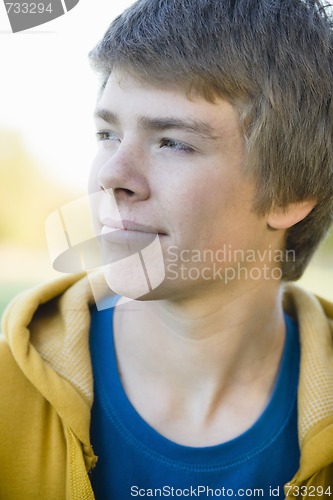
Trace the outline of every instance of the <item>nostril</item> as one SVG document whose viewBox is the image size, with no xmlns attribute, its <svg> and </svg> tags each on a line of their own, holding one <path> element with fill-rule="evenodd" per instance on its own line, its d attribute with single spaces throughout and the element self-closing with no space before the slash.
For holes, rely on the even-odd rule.
<svg viewBox="0 0 333 500">
<path fill-rule="evenodd" d="M 135 194 L 134 191 L 130 190 L 126 188 L 117 188 L 115 189 L 114 190 L 115 194 L 119 193 L 119 194 L 123 193 L 127 195 L 128 196 L 132 197 Z"/>
<path fill-rule="evenodd" d="M 128 196 L 132 196 L 135 194 L 134 191 L 130 190 L 126 188 L 111 188 L 111 191 L 116 194 L 117 193 L 124 193 Z M 102 184 L 100 184 L 99 189 L 102 191 L 106 191 L 106 192 L 110 191 L 110 189 L 106 189 Z"/>
</svg>

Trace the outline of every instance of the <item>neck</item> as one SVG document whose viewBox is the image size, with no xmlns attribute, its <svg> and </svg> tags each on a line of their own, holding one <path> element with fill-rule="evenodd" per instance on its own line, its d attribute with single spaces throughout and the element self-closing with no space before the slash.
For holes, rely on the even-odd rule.
<svg viewBox="0 0 333 500">
<path fill-rule="evenodd" d="M 125 332 L 120 328 L 124 323 L 131 328 L 126 328 L 127 334 L 143 341 L 143 345 L 149 345 L 159 353 L 162 346 L 177 352 L 200 357 L 202 365 L 208 364 L 210 373 L 212 369 L 212 354 L 217 357 L 219 367 L 222 359 L 227 365 L 233 351 L 237 356 L 253 351 L 259 353 L 270 349 L 283 328 L 283 316 L 280 293 L 280 287 L 275 284 L 270 289 L 266 286 L 257 285 L 243 293 L 220 295 L 216 294 L 200 296 L 185 300 L 164 300 L 144 302 L 131 302 L 126 306 L 116 309 L 118 331 Z M 174 356 L 168 356 L 165 360 L 166 365 L 178 363 Z M 188 356 L 182 356 L 182 365 L 176 369 L 181 370 L 183 366 L 188 374 L 188 367 L 184 367 Z M 148 364 L 154 364 L 153 358 Z M 142 348 L 143 356 L 146 350 Z M 251 356 L 258 357 L 253 352 Z M 214 352 L 210 351 L 214 346 Z"/>
<path fill-rule="evenodd" d="M 156 301 L 136 303 L 137 309 L 129 315 L 130 305 L 123 311 L 116 309 L 115 318 L 115 337 L 120 367 L 124 377 L 123 382 L 130 398 L 134 396 L 137 377 L 142 375 L 142 382 L 155 387 L 155 393 L 163 395 L 163 400 L 167 400 L 169 406 L 183 412 L 188 409 L 189 414 L 206 422 L 215 414 L 223 401 L 229 402 L 232 394 L 245 397 L 251 391 L 258 395 L 261 402 L 255 396 L 256 408 L 259 412 L 265 406 L 275 380 L 284 341 L 284 324 L 279 287 L 275 285 L 270 289 L 266 286 L 257 285 L 242 294 L 229 293 L 226 297 L 219 295 L 183 301 Z M 264 309 L 260 305 L 265 304 Z"/>
</svg>

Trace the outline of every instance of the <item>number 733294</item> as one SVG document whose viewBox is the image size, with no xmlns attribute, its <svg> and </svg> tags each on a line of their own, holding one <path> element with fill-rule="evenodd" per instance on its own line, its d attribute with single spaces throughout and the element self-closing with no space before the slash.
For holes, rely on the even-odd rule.
<svg viewBox="0 0 333 500">
<path fill-rule="evenodd" d="M 304 486 L 290 485 L 285 487 L 285 492 L 287 496 L 292 495 L 292 496 L 315 497 L 313 498 L 321 497 L 325 498 L 327 497 L 331 497 L 333 493 L 330 486 L 326 487 L 318 486 Z"/>
<path fill-rule="evenodd" d="M 47 5 L 43 3 L 20 3 L 17 2 L 13 3 L 5 3 L 6 7 L 7 13 L 22 14 L 42 14 L 47 12 L 52 14 L 52 2 Z"/>
</svg>

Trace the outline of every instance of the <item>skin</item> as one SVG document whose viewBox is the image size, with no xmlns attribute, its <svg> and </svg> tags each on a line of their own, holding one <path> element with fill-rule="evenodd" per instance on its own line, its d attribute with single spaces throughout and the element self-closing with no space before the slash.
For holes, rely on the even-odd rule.
<svg viewBox="0 0 333 500">
<path fill-rule="evenodd" d="M 193 446 L 205 446 L 224 442 L 242 433 L 254 423 L 266 406 L 274 386 L 283 349 L 285 330 L 281 300 L 281 283 L 276 279 L 252 279 L 245 273 L 226 283 L 220 279 L 205 279 L 202 274 L 203 267 L 213 269 L 214 262 L 185 264 L 199 269 L 199 279 L 170 278 L 167 263 L 171 246 L 180 258 L 182 251 L 196 250 L 201 253 L 208 249 L 214 252 L 228 244 L 233 249 L 263 252 L 269 248 L 273 251 L 282 248 L 286 227 L 306 215 L 296 206 L 259 217 L 252 209 L 255 192 L 255 181 L 243 173 L 246 153 L 237 113 L 229 103 L 221 99 L 212 104 L 199 97 L 190 100 L 180 89 L 160 89 L 139 83 L 124 73 L 117 72 L 111 75 L 97 106 L 98 151 L 91 170 L 89 189 L 91 193 L 100 192 L 99 202 L 91 208 L 96 235 L 118 229 L 122 241 L 105 245 L 104 251 L 127 257 L 136 245 L 147 246 L 147 233 L 158 237 L 166 269 L 166 276 L 162 284 L 139 300 L 117 307 L 114 316 L 114 335 L 120 375 L 128 398 L 142 417 L 161 434 L 178 443 Z M 137 272 L 126 265 L 122 270 L 122 284 L 117 292 L 129 297 Z M 234 269 L 240 264 L 250 272 L 259 262 L 241 262 L 236 256 L 222 264 Z M 267 258 L 259 265 L 270 270 L 278 265 Z M 112 283 L 112 273 L 106 269 L 106 280 Z"/>
</svg>

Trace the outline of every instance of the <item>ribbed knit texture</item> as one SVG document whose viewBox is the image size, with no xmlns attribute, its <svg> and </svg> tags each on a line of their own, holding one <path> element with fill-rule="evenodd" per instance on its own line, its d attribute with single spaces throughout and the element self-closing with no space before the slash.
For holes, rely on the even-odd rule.
<svg viewBox="0 0 333 500">
<path fill-rule="evenodd" d="M 303 418 L 300 422 L 299 432 L 301 441 L 303 441 L 312 428 L 321 420 L 332 416 L 333 386 L 333 353 L 332 330 L 333 323 L 323 316 L 323 308 L 316 298 L 308 294 L 299 291 L 294 297 L 295 304 L 302 321 L 301 326 L 302 330 L 301 334 L 302 348 L 302 365 L 301 367 L 302 379 L 300 403 L 300 412 Z"/>
</svg>

